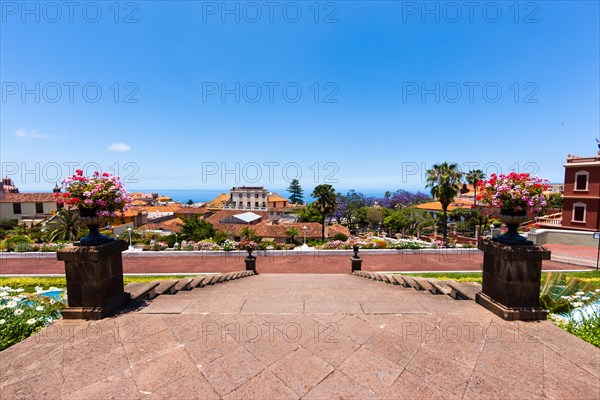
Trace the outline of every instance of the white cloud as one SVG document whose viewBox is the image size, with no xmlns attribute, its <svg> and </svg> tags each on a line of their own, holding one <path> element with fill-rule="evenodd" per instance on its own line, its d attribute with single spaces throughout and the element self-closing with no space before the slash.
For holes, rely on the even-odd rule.
<svg viewBox="0 0 600 400">
<path fill-rule="evenodd" d="M 110 145 L 107 149 L 108 151 L 119 152 L 126 152 L 131 150 L 131 148 L 129 145 L 122 143 L 118 142 L 120 143 L 114 143 Z"/>
<path fill-rule="evenodd" d="M 52 137 L 51 135 L 44 134 L 36 130 L 32 129 L 19 128 L 15 133 L 16 136 L 21 138 L 40 139 L 48 139 Z"/>
</svg>

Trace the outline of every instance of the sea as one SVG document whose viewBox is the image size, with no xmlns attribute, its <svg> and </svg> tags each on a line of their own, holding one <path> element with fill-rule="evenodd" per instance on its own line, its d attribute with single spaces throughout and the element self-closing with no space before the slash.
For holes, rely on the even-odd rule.
<svg viewBox="0 0 600 400">
<path fill-rule="evenodd" d="M 186 203 L 190 200 L 195 203 L 202 202 L 207 202 L 212 200 L 221 193 L 229 193 L 228 189 L 131 189 L 132 192 L 157 193 L 161 196 L 166 196 L 177 202 Z M 368 196 L 383 196 L 386 190 L 375 191 L 371 190 L 367 191 L 356 190 Z M 277 193 L 283 197 L 288 198 L 289 194 L 286 189 L 268 189 L 272 192 Z M 305 199 L 310 200 L 310 191 L 305 190 L 304 193 Z M 338 190 L 345 194 L 348 190 Z"/>
</svg>

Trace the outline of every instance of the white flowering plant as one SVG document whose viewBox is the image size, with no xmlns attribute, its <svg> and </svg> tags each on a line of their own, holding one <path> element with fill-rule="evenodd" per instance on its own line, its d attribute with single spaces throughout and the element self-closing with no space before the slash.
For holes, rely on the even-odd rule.
<svg viewBox="0 0 600 400">
<path fill-rule="evenodd" d="M 44 296 L 44 290 L 40 287 L 36 287 L 36 294 L 28 294 L 24 293 L 24 289 L 19 288 L 18 289 L 2 286 L 0 289 L 0 351 L 9 347 L 37 332 L 61 317 L 60 311 L 64 306 L 64 302 L 56 300 L 50 297 Z M 51 288 L 48 290 L 59 290 L 56 288 Z"/>
</svg>

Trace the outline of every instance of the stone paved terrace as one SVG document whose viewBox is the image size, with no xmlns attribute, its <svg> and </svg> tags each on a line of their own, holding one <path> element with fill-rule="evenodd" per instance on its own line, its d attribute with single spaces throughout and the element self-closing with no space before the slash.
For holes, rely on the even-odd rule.
<svg viewBox="0 0 600 400">
<path fill-rule="evenodd" d="M 559 329 L 549 322 L 514 323 L 501 320 L 472 301 L 462 301 L 348 275 L 265 274 L 171 295 L 162 295 L 142 307 L 96 323 L 63 321 L 0 353 L 0 398 L 5 399 L 193 399 L 231 399 L 262 398 L 266 399 L 331 398 L 364 399 L 440 398 L 449 399 L 530 399 L 541 398 L 596 399 L 600 397 L 600 350 Z"/>
</svg>

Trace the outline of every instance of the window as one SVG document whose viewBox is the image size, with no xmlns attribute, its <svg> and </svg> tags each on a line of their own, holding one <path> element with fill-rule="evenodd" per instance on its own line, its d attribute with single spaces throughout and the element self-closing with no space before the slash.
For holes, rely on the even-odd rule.
<svg viewBox="0 0 600 400">
<path fill-rule="evenodd" d="M 573 205 L 573 209 L 572 222 L 581 222 L 585 223 L 586 221 L 586 211 L 587 205 L 584 203 L 576 203 Z"/>
<path fill-rule="evenodd" d="M 259 202 L 255 202 L 255 207 L 259 207 Z"/>
<path fill-rule="evenodd" d="M 239 193 L 239 198 L 242 198 L 243 196 L 243 194 L 241 193 Z"/>
<path fill-rule="evenodd" d="M 578 171 L 575 175 L 575 189 L 573 190 L 580 191 L 587 191 L 588 189 L 589 172 L 585 171 Z"/>
<path fill-rule="evenodd" d="M 36 213 L 37 214 L 42 214 L 44 213 L 43 208 L 43 203 L 35 203 Z"/>
<path fill-rule="evenodd" d="M 259 198 L 259 194 L 257 192 L 255 195 L 255 198 Z"/>
<path fill-rule="evenodd" d="M 247 198 L 250 198 L 251 197 L 250 193 L 247 193 Z"/>
<path fill-rule="evenodd" d="M 247 207 L 250 208 L 251 206 L 251 202 L 247 202 Z"/>
<path fill-rule="evenodd" d="M 21 203 L 13 203 L 13 214 L 21 214 Z"/>
</svg>

